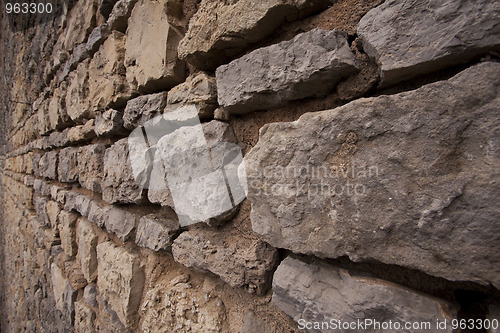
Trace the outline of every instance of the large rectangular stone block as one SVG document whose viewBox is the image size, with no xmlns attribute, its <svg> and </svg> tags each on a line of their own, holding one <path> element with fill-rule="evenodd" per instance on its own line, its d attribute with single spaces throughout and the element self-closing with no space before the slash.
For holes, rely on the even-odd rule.
<svg viewBox="0 0 500 333">
<path fill-rule="evenodd" d="M 258 49 L 246 55 L 218 68 L 216 74 L 219 104 L 231 113 L 241 114 L 256 110 L 267 110 L 285 105 L 291 101 L 325 94 L 332 90 L 339 81 L 357 72 L 358 66 L 349 46 L 346 33 L 334 30 L 328 32 L 318 28 L 308 32 L 297 35 L 294 39 Z"/>
<path fill-rule="evenodd" d="M 98 276 L 97 285 L 100 296 L 105 303 L 105 306 L 114 311 L 122 323 L 127 327 L 131 326 L 137 321 L 138 317 L 137 313 L 140 303 L 144 286 L 144 269 L 137 255 L 123 248 L 118 247 L 110 242 L 105 242 L 97 245 L 98 269 Z"/>
<path fill-rule="evenodd" d="M 96 279 L 97 275 L 97 257 L 96 248 L 98 239 L 92 223 L 84 217 L 80 217 L 78 221 L 77 227 L 78 249 L 78 254 L 80 261 L 81 269 L 84 276 L 88 283 L 92 282 Z"/>
<path fill-rule="evenodd" d="M 95 113 L 93 108 L 91 108 L 89 100 L 89 64 L 90 60 L 87 59 L 79 64 L 76 69 L 69 74 L 66 80 L 66 95 L 65 99 L 66 111 L 71 120 L 77 123 L 83 123 L 85 119 L 89 119 L 95 117 Z"/>
<path fill-rule="evenodd" d="M 60 150 L 59 155 L 58 174 L 58 178 L 60 182 L 69 182 L 69 183 L 78 181 L 78 175 L 77 160 L 78 148 L 74 147 L 68 147 Z"/>
<path fill-rule="evenodd" d="M 100 144 L 93 144 L 88 146 L 80 147 L 78 151 L 77 159 L 78 177 L 79 182 L 83 187 L 95 192 L 101 192 L 101 183 L 104 167 L 104 162 L 103 162 L 105 151 L 107 146 L 104 144 L 98 143 Z"/>
</svg>

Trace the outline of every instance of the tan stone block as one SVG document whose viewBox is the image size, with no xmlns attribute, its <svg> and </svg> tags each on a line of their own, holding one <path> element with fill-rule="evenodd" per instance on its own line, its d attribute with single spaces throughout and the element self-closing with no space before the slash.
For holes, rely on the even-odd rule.
<svg viewBox="0 0 500 333">
<path fill-rule="evenodd" d="M 85 278 L 88 282 L 92 282 L 97 276 L 97 255 L 96 251 L 97 241 L 97 236 L 92 223 L 82 216 L 78 221 L 77 229 L 78 245 L 78 255 L 80 260 L 81 268 L 83 274 Z"/>
<path fill-rule="evenodd" d="M 59 232 L 61 241 L 61 245 L 66 255 L 71 257 L 77 254 L 76 234 L 75 225 L 78 218 L 78 214 L 73 212 L 61 211 L 59 215 Z"/>
<path fill-rule="evenodd" d="M 74 325 L 75 333 L 94 333 L 96 332 L 95 328 L 94 323 L 96 316 L 95 312 L 86 305 L 84 300 L 79 300 L 81 301 L 75 302 L 75 323 Z"/>
<path fill-rule="evenodd" d="M 142 293 L 144 285 L 144 269 L 137 255 L 124 248 L 117 247 L 111 242 L 106 242 L 97 245 L 98 269 L 98 277 L 97 284 L 100 296 L 110 309 L 115 312 L 118 317 L 123 324 L 128 327 L 133 326 L 137 321 L 137 313 L 141 300 Z"/>
<path fill-rule="evenodd" d="M 65 100 L 66 104 L 66 110 L 69 117 L 74 121 L 78 123 L 83 123 L 83 119 L 93 118 L 95 115 L 94 111 L 90 108 L 89 99 L 89 72 L 88 74 L 90 60 L 86 60 L 78 65 L 77 69 L 69 74 L 67 80 L 67 91 Z"/>
</svg>

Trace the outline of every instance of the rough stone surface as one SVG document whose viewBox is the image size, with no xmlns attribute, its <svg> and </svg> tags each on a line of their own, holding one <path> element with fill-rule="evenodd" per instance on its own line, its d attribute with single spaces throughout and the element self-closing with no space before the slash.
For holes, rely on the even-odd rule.
<svg viewBox="0 0 500 333">
<path fill-rule="evenodd" d="M 58 154 L 56 151 L 51 151 L 46 153 L 45 153 L 40 160 L 39 165 L 39 175 L 47 179 L 57 179 Z"/>
<path fill-rule="evenodd" d="M 126 326 L 132 326 L 137 320 L 137 312 L 139 307 L 144 286 L 144 268 L 141 264 L 137 255 L 132 253 L 125 249 L 117 247 L 112 242 L 105 242 L 97 245 L 98 267 L 98 275 L 97 286 L 99 293 L 107 307 L 114 311 L 122 323 Z"/>
<path fill-rule="evenodd" d="M 90 54 L 94 54 L 99 48 L 106 39 L 111 33 L 110 29 L 106 23 L 104 23 L 93 29 L 93 30 L 89 36 L 86 45 L 85 44 L 86 51 L 90 53 Z"/>
<path fill-rule="evenodd" d="M 225 235 L 209 230 L 193 230 L 182 233 L 172 244 L 172 252 L 175 260 L 186 266 L 212 272 L 232 286 L 245 288 L 250 292 L 261 294 L 265 293 L 269 287 L 271 274 L 278 261 L 277 251 L 265 243 L 259 240 L 245 239 L 229 235 Z"/>
<path fill-rule="evenodd" d="M 106 150 L 104 158 L 104 173 L 102 183 L 103 200 L 111 204 L 116 203 L 139 203 L 145 199 L 144 184 L 147 179 L 147 174 L 143 174 L 142 177 L 136 179 L 133 172 L 129 156 L 129 139 L 125 138 L 118 141 L 112 146 Z"/>
<path fill-rule="evenodd" d="M 78 249 L 76 241 L 76 222 L 78 218 L 78 214 L 73 212 L 69 212 L 62 210 L 59 215 L 59 233 L 61 241 L 61 246 L 65 253 L 68 257 L 72 257 L 76 255 Z"/>
<path fill-rule="evenodd" d="M 436 327 L 436 320 L 442 321 L 456 319 L 457 311 L 454 306 L 442 300 L 414 292 L 401 286 L 378 279 L 364 276 L 354 272 L 338 269 L 330 265 L 313 263 L 309 264 L 288 256 L 278 267 L 273 279 L 273 303 L 279 308 L 297 321 L 301 319 L 310 322 L 328 322 L 331 318 L 344 323 L 363 321 L 376 315 L 380 322 L 416 323 L 431 322 L 431 332 L 453 332 L 449 324 L 445 331 Z M 393 331 L 402 332 L 414 332 L 414 330 L 401 327 Z M 309 332 L 326 332 L 331 330 L 314 328 Z M 373 325 L 368 330 L 374 329 Z"/>
<path fill-rule="evenodd" d="M 85 0 L 81 1 L 78 1 L 72 9 L 67 22 L 66 33 L 60 35 L 63 39 L 63 46 L 66 50 L 70 51 L 77 45 L 85 41 L 95 25 L 97 5 L 98 1 L 96 0 Z"/>
<path fill-rule="evenodd" d="M 473 281 L 500 287 L 499 210 L 499 156 L 495 147 L 499 144 L 497 108 L 500 77 L 500 63 L 486 62 L 467 69 L 448 80 L 430 84 L 409 92 L 358 100 L 336 109 L 303 115 L 297 122 L 266 125 L 261 129 L 259 142 L 245 157 L 252 211 L 251 215 L 253 230 L 274 247 L 290 249 L 294 252 L 332 258 L 348 255 L 354 261 L 371 260 L 408 267 L 454 281 Z"/>
<path fill-rule="evenodd" d="M 84 289 L 83 298 L 88 305 L 94 308 L 98 306 L 97 299 L 97 285 L 94 283 L 89 283 Z"/>
<path fill-rule="evenodd" d="M 74 329 L 75 333 L 94 333 L 96 332 L 94 323 L 96 316 L 95 312 L 86 305 L 84 300 L 79 300 L 81 301 L 75 302 L 75 320 Z"/>
<path fill-rule="evenodd" d="M 82 273 L 87 281 L 91 282 L 95 280 L 97 276 L 97 257 L 96 248 L 98 239 L 93 226 L 91 222 L 86 219 L 85 217 L 81 217 L 78 221 L 77 227 L 78 247 L 78 254 L 80 261 Z"/>
<path fill-rule="evenodd" d="M 351 52 L 347 40 L 347 34 L 336 30 L 326 31 L 319 29 L 315 29 L 306 33 L 297 35 L 294 39 L 258 49 L 246 55 L 218 68 L 216 72 L 218 97 L 219 104 L 231 113 L 239 114 L 257 110 L 266 110 L 285 105 L 291 101 L 314 96 L 321 96 L 331 91 L 340 80 L 357 72 L 358 66 L 354 56 Z"/>
<path fill-rule="evenodd" d="M 55 299 L 55 303 L 59 311 L 61 311 L 64 315 L 71 316 L 71 314 L 74 310 L 74 302 L 76 298 L 76 291 L 72 288 L 70 283 L 64 275 L 62 270 L 55 264 L 57 263 L 52 263 L 51 268 L 51 277 L 53 292 Z"/>
<path fill-rule="evenodd" d="M 80 124 L 84 122 L 84 119 L 89 119 L 95 116 L 94 110 L 90 108 L 89 98 L 89 64 L 90 60 L 85 60 L 77 66 L 77 69 L 69 74 L 67 80 L 68 83 L 65 101 L 67 114 L 72 120 Z"/>
<path fill-rule="evenodd" d="M 78 151 L 77 161 L 79 180 L 81 186 L 95 192 L 101 192 L 101 183 L 104 166 L 103 160 L 106 148 L 106 144 L 94 144 L 84 147 L 80 147 Z"/>
<path fill-rule="evenodd" d="M 60 182 L 69 183 L 78 181 L 78 175 L 77 160 L 78 148 L 74 147 L 68 147 L 60 150 L 59 154 L 58 171 L 58 178 Z"/>
<path fill-rule="evenodd" d="M 126 79 L 126 69 L 123 63 L 125 55 L 125 36 L 121 33 L 117 31 L 113 31 L 96 53 L 89 65 L 89 98 L 91 102 L 91 106 L 96 110 L 103 111 L 109 107 L 114 108 L 118 108 L 124 106 L 126 102 L 132 95 L 132 91 Z"/>
<path fill-rule="evenodd" d="M 180 228 L 178 221 L 174 217 L 165 216 L 165 217 L 154 214 L 150 214 L 140 218 L 137 229 L 135 241 L 137 245 L 151 249 L 158 252 L 161 249 L 167 249 L 172 245 L 173 239 L 179 232 Z"/>
<path fill-rule="evenodd" d="M 168 104 L 182 104 L 180 105 L 189 104 L 195 104 L 199 109 L 198 113 L 199 117 L 203 119 L 212 118 L 217 105 L 217 87 L 215 78 L 203 72 L 195 74 L 188 77 L 184 83 L 176 86 L 169 91 L 167 100 Z"/>
<path fill-rule="evenodd" d="M 86 121 L 84 125 L 80 125 L 70 128 L 67 132 L 67 140 L 72 143 L 79 143 L 87 141 L 95 137 L 95 133 L 94 129 L 95 125 L 95 120 L 93 119 L 89 119 L 91 120 Z"/>
<path fill-rule="evenodd" d="M 37 195 L 33 196 L 33 205 L 36 213 L 37 219 L 38 222 L 43 226 L 50 226 L 50 221 L 47 212 L 46 208 L 47 200 L 45 197 Z"/>
<path fill-rule="evenodd" d="M 167 102 L 167 92 L 161 92 L 155 94 L 145 95 L 137 97 L 128 101 L 124 112 L 123 119 L 124 127 L 131 130 L 139 126 L 141 126 L 149 120 L 161 114 L 163 111 Z"/>
<path fill-rule="evenodd" d="M 245 49 L 249 44 L 257 42 L 271 33 L 286 21 L 292 21 L 327 7 L 330 1 L 324 0 L 315 0 L 311 1 L 303 0 L 271 0 L 255 1 L 249 0 L 223 1 L 203 0 L 200 4 L 198 10 L 191 20 L 186 35 L 180 42 L 178 51 L 181 58 L 202 69 L 214 69 Z"/>
<path fill-rule="evenodd" d="M 140 311 L 144 319 L 141 327 L 144 332 L 156 333 L 171 332 L 223 332 L 230 331 L 224 323 L 227 316 L 226 308 L 221 299 L 210 290 L 206 290 L 194 288 L 190 281 L 190 276 L 186 274 L 181 274 L 173 278 L 162 279 L 151 289 L 146 293 L 144 302 L 142 304 Z"/>
<path fill-rule="evenodd" d="M 485 54 L 490 50 L 500 51 L 500 27 L 498 23 L 499 3 L 485 0 L 477 1 L 437 1 L 433 0 L 417 1 L 402 1 L 390 0 L 368 12 L 360 22 L 357 32 L 363 42 L 363 49 L 379 63 L 381 71 L 381 86 L 385 87 L 399 82 L 471 60 L 478 56 Z"/>
<path fill-rule="evenodd" d="M 116 30 L 125 33 L 128 25 L 127 21 L 131 14 L 132 10 L 134 6 L 137 2 L 137 0 L 118 0 L 115 4 L 107 22 L 109 26 L 112 30 Z"/>
<path fill-rule="evenodd" d="M 148 0 L 139 0 L 133 9 L 129 19 L 126 40 L 125 64 L 127 68 L 127 78 L 131 85 L 145 91 L 168 89 L 181 82 L 184 78 L 184 63 L 177 58 L 177 46 L 182 37 L 180 31 L 170 26 L 167 19 L 169 5 L 176 0 L 161 0 L 153 2 Z M 148 25 L 143 22 L 150 22 Z"/>
<path fill-rule="evenodd" d="M 98 137 L 103 136 L 108 136 L 125 134 L 123 127 L 123 113 L 113 109 L 110 109 L 96 115 L 94 131 Z"/>
<path fill-rule="evenodd" d="M 135 226 L 136 222 L 136 218 L 135 214 L 129 212 L 123 209 L 115 207 L 112 207 L 107 213 L 107 215 L 104 224 L 106 228 L 109 232 L 115 233 L 122 241 L 126 241 L 131 237 L 131 233 Z"/>
</svg>

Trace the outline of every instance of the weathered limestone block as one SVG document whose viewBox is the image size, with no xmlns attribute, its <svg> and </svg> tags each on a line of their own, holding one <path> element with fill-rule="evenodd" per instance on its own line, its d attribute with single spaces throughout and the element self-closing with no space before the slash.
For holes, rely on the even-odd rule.
<svg viewBox="0 0 500 333">
<path fill-rule="evenodd" d="M 69 147 L 63 149 L 59 151 L 58 172 L 58 178 L 60 182 L 69 183 L 78 181 L 78 175 L 77 160 L 78 148 L 74 147 Z"/>
<path fill-rule="evenodd" d="M 144 269 L 137 255 L 123 248 L 116 247 L 112 242 L 106 242 L 97 245 L 98 267 L 98 276 L 97 285 L 100 296 L 108 307 L 115 312 L 118 317 L 123 324 L 128 327 L 133 325 L 137 320 L 137 313 L 141 300 L 142 293 L 144 285 Z"/>
<path fill-rule="evenodd" d="M 125 76 L 126 70 L 123 63 L 125 54 L 125 36 L 121 33 L 114 30 L 102 45 L 94 56 L 89 66 L 89 96 L 91 107 L 95 110 L 103 111 L 108 108 L 118 108 L 124 106 L 126 102 L 131 96 L 132 92 Z"/>
<path fill-rule="evenodd" d="M 104 167 L 103 159 L 106 149 L 106 144 L 94 144 L 79 148 L 77 158 L 78 176 L 81 186 L 95 192 L 101 192 L 101 183 Z"/>
<path fill-rule="evenodd" d="M 490 50 L 500 50 L 500 27 L 498 23 L 499 3 L 485 0 L 475 1 L 442 1 L 428 0 L 416 2 L 390 0 L 368 12 L 360 21 L 357 32 L 362 41 L 364 50 L 380 64 L 381 88 L 409 79 L 461 63 L 465 63 L 480 55 L 485 54 Z"/>
<path fill-rule="evenodd" d="M 144 185 L 147 179 L 147 173 L 145 172 L 136 178 L 133 172 L 129 155 L 129 139 L 125 138 L 118 141 L 106 150 L 104 157 L 104 171 L 102 183 L 102 188 L 103 200 L 111 204 L 116 203 L 139 203 L 145 200 Z"/>
<path fill-rule="evenodd" d="M 57 151 L 52 151 L 45 153 L 41 158 L 39 164 L 39 175 L 47 179 L 57 179 L 58 154 Z"/>
<path fill-rule="evenodd" d="M 56 263 L 52 263 L 51 268 L 51 279 L 54 296 L 57 309 L 61 311 L 65 317 L 70 317 L 72 312 L 74 311 L 74 302 L 76 299 L 77 292 L 72 288 L 70 283 Z"/>
<path fill-rule="evenodd" d="M 68 257 L 72 257 L 76 255 L 77 251 L 76 234 L 75 228 L 78 217 L 77 213 L 62 210 L 59 215 L 59 233 L 61 241 L 61 246 L 65 253 Z"/>
<path fill-rule="evenodd" d="M 210 230 L 191 230 L 181 234 L 174 242 L 172 246 L 172 252 L 175 260 L 187 267 L 191 267 L 214 273 L 231 286 L 244 288 L 252 293 L 264 294 L 270 286 L 272 272 L 278 262 L 278 255 L 276 250 L 260 240 L 254 240 L 233 235 L 228 235 Z"/>
<path fill-rule="evenodd" d="M 90 53 L 91 54 L 93 54 L 98 51 L 99 47 L 103 44 L 106 39 L 111 33 L 111 31 L 108 26 L 107 23 L 103 23 L 95 28 L 93 30 L 89 36 L 87 42 L 85 46 L 86 51 Z"/>
<path fill-rule="evenodd" d="M 228 313 L 223 302 L 213 291 L 194 287 L 190 280 L 190 276 L 186 274 L 181 274 L 173 278 L 164 279 L 159 282 L 150 290 L 146 293 L 145 298 L 140 309 L 143 319 L 141 327 L 144 332 L 156 333 L 173 332 L 222 332 L 229 331 L 226 326 Z"/>
<path fill-rule="evenodd" d="M 108 232 L 115 233 L 121 241 L 126 241 L 130 239 L 132 230 L 135 228 L 136 222 L 136 215 L 125 210 L 117 207 L 113 207 L 107 210 L 107 215 L 104 222 L 105 227 Z"/>
<path fill-rule="evenodd" d="M 74 209 L 83 216 L 88 216 L 90 210 L 92 199 L 87 196 L 83 194 L 78 194 L 75 199 Z"/>
<path fill-rule="evenodd" d="M 67 22 L 67 26 L 65 30 L 64 39 L 63 46 L 66 50 L 70 51 L 77 45 L 86 41 L 88 36 L 96 24 L 95 19 L 96 21 L 97 0 L 83 0 L 77 2 L 70 12 Z"/>
<path fill-rule="evenodd" d="M 88 58 L 89 58 L 89 54 L 86 48 L 86 43 L 81 43 L 73 49 L 73 51 L 70 57 L 62 69 L 59 70 L 56 76 L 58 85 L 59 84 L 63 83 L 62 86 L 65 86 L 64 81 L 68 76 L 70 72 L 76 69 L 79 63 L 83 61 Z"/>
<path fill-rule="evenodd" d="M 409 92 L 358 100 L 332 110 L 305 114 L 296 122 L 269 124 L 260 129 L 260 141 L 244 158 L 249 187 L 248 197 L 252 204 L 251 218 L 253 230 L 269 243 L 278 248 L 287 248 L 294 252 L 332 258 L 347 256 L 354 261 L 370 260 L 417 269 L 432 275 L 455 281 L 473 281 L 500 287 L 500 224 L 498 168 L 500 156 L 493 147 L 499 145 L 497 105 L 500 80 L 500 63 L 484 62 L 465 70 L 448 80 L 430 84 Z"/>
<path fill-rule="evenodd" d="M 97 285 L 94 283 L 89 283 L 84 289 L 83 298 L 87 304 L 91 306 L 92 307 L 96 307 L 98 306 L 97 299 Z"/>
<path fill-rule="evenodd" d="M 81 268 L 83 274 L 87 282 L 92 282 L 96 279 L 97 275 L 97 255 L 96 248 L 98 239 L 92 223 L 84 217 L 80 217 L 78 221 L 77 227 L 78 247 L 78 255 L 80 260 Z"/>
<path fill-rule="evenodd" d="M 139 0 L 133 9 L 129 19 L 126 40 L 125 65 L 127 69 L 127 79 L 133 87 L 138 87 L 142 91 L 162 90 L 170 88 L 184 80 L 184 63 L 177 58 L 177 46 L 182 37 L 180 31 L 170 26 L 167 19 L 169 3 L 176 0 L 161 0 L 153 2 L 148 0 Z"/>
<path fill-rule="evenodd" d="M 223 1 L 203 0 L 200 4 L 197 13 L 191 18 L 188 31 L 179 44 L 179 57 L 202 69 L 214 69 L 242 51 L 250 44 L 257 42 L 273 32 L 285 21 L 292 21 L 325 8 L 331 3 L 327 0 L 269 0 L 255 1 L 249 0 Z"/>
<path fill-rule="evenodd" d="M 74 329 L 75 333 L 96 333 L 94 322 L 96 316 L 95 312 L 86 305 L 84 300 L 79 300 L 81 301 L 75 302 L 75 318 Z"/>
<path fill-rule="evenodd" d="M 215 78 L 203 72 L 190 75 L 184 83 L 176 86 L 169 91 L 167 100 L 168 104 L 173 104 L 173 106 L 179 105 L 192 104 L 196 105 L 198 110 L 198 114 L 201 119 L 213 118 L 214 111 L 217 107 L 217 87 Z"/>
<path fill-rule="evenodd" d="M 53 132 L 49 135 L 48 140 L 49 147 L 52 148 L 62 147 L 68 144 L 68 139 L 67 134 L 68 136 L 69 129 L 65 129 L 64 131 L 60 132 Z"/>
<path fill-rule="evenodd" d="M 115 4 L 107 22 L 109 26 L 112 30 L 116 30 L 125 33 L 128 25 L 128 18 L 130 17 L 132 10 L 134 6 L 137 2 L 137 0 L 118 0 Z"/>
<path fill-rule="evenodd" d="M 95 125 L 95 120 L 93 119 L 89 119 L 91 120 L 86 121 L 84 125 L 80 125 L 70 128 L 67 132 L 67 140 L 71 143 L 80 143 L 85 141 L 89 141 L 91 139 L 95 137 L 95 133 L 94 129 Z"/>
<path fill-rule="evenodd" d="M 331 265 L 314 263 L 309 264 L 294 258 L 287 257 L 278 267 L 273 279 L 273 296 L 272 300 L 275 305 L 299 323 L 310 322 L 328 322 L 332 319 L 336 320 L 333 324 L 359 322 L 365 323 L 367 319 L 376 320 L 380 322 L 406 323 L 414 323 L 431 322 L 430 332 L 452 332 L 451 326 L 447 325 L 445 330 L 439 329 L 436 325 L 436 320 L 449 322 L 457 317 L 457 309 L 446 301 L 434 298 L 386 281 L 337 268 Z M 314 332 L 330 332 L 332 328 L 313 326 L 307 331 Z M 397 327 L 393 326 L 393 332 L 414 332 L 413 328 L 407 329 L 402 325 Z M 379 331 L 372 324 L 361 327 L 356 327 L 360 330 Z M 341 330 L 342 326 L 338 326 L 335 330 Z"/>
<path fill-rule="evenodd" d="M 37 195 L 33 195 L 33 206 L 35 210 L 38 223 L 39 223 L 43 226 L 50 226 L 50 221 L 47 213 L 46 204 L 48 200 L 45 197 Z"/>
<path fill-rule="evenodd" d="M 320 96 L 329 92 L 340 80 L 357 72 L 358 66 L 347 41 L 347 34 L 336 30 L 325 31 L 318 28 L 308 32 L 297 35 L 294 39 L 258 49 L 217 69 L 216 73 L 219 104 L 231 113 L 241 114 L 256 110 L 263 110 L 275 108 L 285 105 L 291 101 L 313 96 Z"/>
<path fill-rule="evenodd" d="M 96 223 L 99 227 L 103 227 L 105 223 L 110 209 L 111 209 L 110 206 L 103 206 L 93 199 L 90 203 L 90 206 L 88 216 L 88 220 L 94 223 Z"/>
<path fill-rule="evenodd" d="M 161 92 L 155 94 L 145 95 L 137 97 L 128 101 L 123 116 L 123 122 L 126 129 L 132 130 L 139 126 L 141 126 L 149 120 L 154 118 L 162 113 L 167 103 L 167 92 Z"/>
<path fill-rule="evenodd" d="M 51 228 L 52 228 L 55 232 L 58 227 L 60 221 L 59 218 L 59 214 L 61 210 L 58 203 L 54 201 L 50 200 L 48 200 L 46 204 L 46 208 L 47 214 Z M 57 232 L 54 233 L 57 234 Z"/>
<path fill-rule="evenodd" d="M 103 136 L 108 136 L 125 134 L 123 127 L 123 113 L 113 109 L 110 109 L 96 115 L 94 131 L 98 137 Z"/>
<path fill-rule="evenodd" d="M 81 124 L 85 119 L 89 119 L 95 117 L 94 110 L 90 107 L 89 98 L 89 58 L 79 64 L 76 70 L 69 74 L 67 80 L 68 83 L 66 97 L 66 110 L 69 117 L 74 121 Z"/>
<path fill-rule="evenodd" d="M 179 232 L 180 228 L 178 221 L 174 217 L 165 216 L 165 217 L 154 214 L 150 214 L 140 218 L 137 229 L 135 241 L 137 245 L 151 249 L 158 252 L 161 249 L 166 249 L 172 245 L 173 239 Z"/>
<path fill-rule="evenodd" d="M 49 128 L 52 130 L 59 130 L 67 126 L 69 118 L 66 112 L 65 99 L 64 91 L 63 93 L 59 88 L 56 88 L 53 93 L 53 95 L 48 105 L 48 114 Z"/>
</svg>

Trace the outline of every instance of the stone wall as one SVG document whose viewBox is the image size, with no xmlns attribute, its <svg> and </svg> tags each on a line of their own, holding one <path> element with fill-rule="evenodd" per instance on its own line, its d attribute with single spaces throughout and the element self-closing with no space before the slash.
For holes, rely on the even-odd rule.
<svg viewBox="0 0 500 333">
<path fill-rule="evenodd" d="M 81 0 L 55 3 L 52 16 L 0 13 L 1 86 L 0 107 L 1 230 L 0 251 L 0 332 L 303 332 L 345 331 L 325 328 L 324 323 L 350 323 L 368 320 L 384 323 L 430 323 L 433 332 L 459 332 L 450 323 L 500 319 L 500 122 L 499 113 L 500 61 L 500 5 L 496 1 L 378 0 Z M 416 332 L 415 327 L 394 326 L 390 332 Z M 493 329 L 464 329 L 460 332 L 499 332 Z"/>
</svg>

